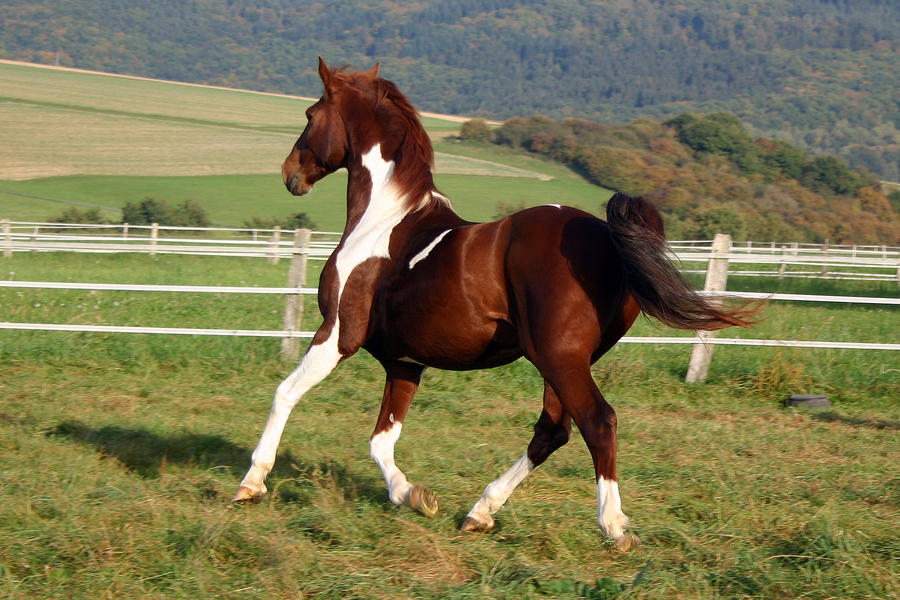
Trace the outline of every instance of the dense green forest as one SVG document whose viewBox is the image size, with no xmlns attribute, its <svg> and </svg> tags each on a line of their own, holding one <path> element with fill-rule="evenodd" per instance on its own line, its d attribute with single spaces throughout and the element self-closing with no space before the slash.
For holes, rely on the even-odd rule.
<svg viewBox="0 0 900 600">
<path fill-rule="evenodd" d="M 461 129 L 462 140 L 519 147 L 568 165 L 598 185 L 649 198 L 662 211 L 670 239 L 708 239 L 717 233 L 728 233 L 737 239 L 806 241 L 840 243 L 900 243 L 900 190 L 885 196 L 880 185 L 866 170 L 852 170 L 845 162 L 832 155 L 813 156 L 785 142 L 751 136 L 734 114 L 720 113 L 703 114 L 683 113 L 663 123 L 642 118 L 620 127 L 578 119 L 553 120 L 546 117 L 512 118 L 495 130 L 482 120 L 468 121 Z"/>
<path fill-rule="evenodd" d="M 420 109 L 501 119 L 536 114 L 594 119 L 616 126 L 640 117 L 663 119 L 689 110 L 707 113 L 727 110 L 741 118 L 754 135 L 783 140 L 806 152 L 835 154 L 886 179 L 900 180 L 900 59 L 900 2 L 893 0 L 613 0 L 606 2 L 567 0 L 481 0 L 398 2 L 383 0 L 353 0 L 325 3 L 315 0 L 52 0 L 0 0 L 0 57 L 168 79 L 310 95 L 320 93 L 314 67 L 317 54 L 334 63 L 367 67 L 380 59 L 383 75 L 396 81 Z"/>
</svg>

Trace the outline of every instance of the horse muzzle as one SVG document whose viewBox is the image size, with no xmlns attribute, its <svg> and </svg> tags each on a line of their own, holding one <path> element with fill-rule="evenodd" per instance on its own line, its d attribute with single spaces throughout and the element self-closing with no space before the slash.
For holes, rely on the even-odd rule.
<svg viewBox="0 0 900 600">
<path fill-rule="evenodd" d="M 290 193 L 296 196 L 302 196 L 308 193 L 312 189 L 313 184 L 307 182 L 306 178 L 298 171 L 285 178 L 285 186 Z"/>
</svg>

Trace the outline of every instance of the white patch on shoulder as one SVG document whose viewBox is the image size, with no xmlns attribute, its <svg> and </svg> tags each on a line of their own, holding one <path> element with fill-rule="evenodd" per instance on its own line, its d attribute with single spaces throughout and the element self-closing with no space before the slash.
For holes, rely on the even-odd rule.
<svg viewBox="0 0 900 600">
<path fill-rule="evenodd" d="M 356 267 L 367 259 L 374 257 L 390 258 L 389 245 L 391 233 L 407 214 L 408 210 L 402 200 L 400 190 L 390 181 L 396 163 L 382 159 L 380 144 L 377 144 L 362 156 L 362 165 L 369 171 L 371 180 L 371 197 L 364 213 L 355 227 L 347 236 L 336 257 L 336 268 L 338 276 L 338 306 L 340 306 L 343 290 L 349 276 Z M 339 317 L 336 316 L 333 332 L 340 332 Z"/>
<path fill-rule="evenodd" d="M 409 265 L 410 271 L 419 262 L 425 259 L 440 242 L 451 230 L 449 229 L 439 234 L 436 238 L 410 260 Z"/>
</svg>

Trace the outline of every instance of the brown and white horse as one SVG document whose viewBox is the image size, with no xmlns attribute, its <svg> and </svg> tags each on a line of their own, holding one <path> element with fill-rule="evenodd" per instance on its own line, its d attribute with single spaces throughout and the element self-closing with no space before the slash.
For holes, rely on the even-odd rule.
<svg viewBox="0 0 900 600">
<path fill-rule="evenodd" d="M 676 328 L 704 330 L 746 324 L 751 311 L 722 309 L 690 290 L 666 257 L 661 215 L 646 201 L 616 194 L 607 205 L 607 223 L 577 209 L 557 206 L 533 207 L 492 223 L 470 223 L 457 216 L 432 182 L 432 146 L 411 104 L 391 82 L 377 77 L 378 65 L 366 73 L 331 69 L 319 58 L 319 71 L 325 93 L 307 112 L 308 124 L 281 168 L 286 187 L 295 195 L 307 194 L 317 181 L 341 167 L 348 170 L 347 221 L 340 243 L 324 267 L 319 286 L 319 307 L 324 319 L 299 366 L 277 388 L 268 421 L 234 501 L 255 501 L 267 492 L 263 481 L 273 466 L 279 441 L 290 412 L 304 394 L 343 361 L 364 347 L 385 367 L 386 381 L 381 408 L 370 444 L 371 456 L 383 473 L 391 503 L 407 505 L 429 516 L 437 514 L 437 500 L 430 488 L 412 484 L 394 462 L 394 447 L 425 367 L 460 370 L 496 367 L 525 356 L 544 378 L 543 408 L 524 456 L 487 487 L 462 524 L 463 531 L 485 531 L 495 524 L 492 517 L 526 476 L 569 439 L 573 419 L 592 456 L 596 478 L 599 527 L 624 550 L 638 543 L 637 537 L 625 531 L 628 521 L 621 508 L 616 469 L 616 415 L 593 381 L 589 367 L 625 334 L 641 310 Z"/>
</svg>

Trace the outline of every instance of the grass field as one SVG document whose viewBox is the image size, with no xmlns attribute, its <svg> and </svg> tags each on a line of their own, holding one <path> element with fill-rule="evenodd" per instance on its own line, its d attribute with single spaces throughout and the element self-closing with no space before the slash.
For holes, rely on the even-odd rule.
<svg viewBox="0 0 900 600">
<path fill-rule="evenodd" d="M 277 360 L 277 340 L 20 332 L 0 332 L 0 474 L 0 592 L 9 598 L 80 597 L 555 598 L 891 598 L 900 593 L 898 580 L 900 499 L 897 475 L 900 379 L 895 359 L 885 352 L 716 348 L 709 384 L 685 385 L 688 348 L 620 345 L 597 365 L 594 376 L 620 415 L 620 475 L 625 507 L 644 543 L 642 551 L 620 555 L 605 545 L 594 524 L 595 503 L 589 454 L 577 437 L 531 476 L 497 516 L 498 530 L 488 535 L 462 535 L 456 529 L 484 486 L 522 454 L 540 406 L 540 377 L 526 361 L 483 373 L 428 372 L 397 449 L 399 463 L 413 480 L 434 486 L 443 508 L 433 521 L 391 505 L 366 447 L 381 393 L 381 370 L 365 353 L 353 358 L 302 400 L 287 429 L 266 502 L 254 507 L 230 507 L 230 499 L 265 420 L 272 390 L 291 367 Z M 2 289 L 3 320 L 277 329 L 283 311 L 278 297 Z M 17 255 L 2 264 L 19 279 L 283 285 L 287 267 L 248 259 L 59 255 Z M 893 342 L 900 323 L 896 309 L 773 304 L 761 326 L 742 335 Z M 797 392 L 828 392 L 835 407 L 823 413 L 784 409 L 779 400 Z M 833 287 L 809 283 L 780 290 L 829 293 Z M 851 293 L 887 295 L 891 287 L 858 285 Z M 642 318 L 633 334 L 668 334 Z M 317 323 L 310 301 L 304 329 Z"/>
<path fill-rule="evenodd" d="M 177 203 L 190 199 L 202 205 L 217 224 L 239 225 L 249 217 L 280 217 L 303 210 L 324 230 L 341 230 L 344 219 L 345 176 L 339 173 L 320 183 L 311 197 L 297 200 L 286 193 L 281 183 L 280 164 L 304 125 L 307 100 L 260 94 L 0 63 L 0 218 L 43 221 L 60 214 L 72 202 L 100 208 L 107 219 L 119 219 L 124 203 L 151 197 Z M 498 201 L 509 207 L 562 202 L 594 211 L 608 199 L 609 192 L 591 185 L 569 170 L 514 153 L 447 141 L 444 136 L 458 130 L 459 122 L 431 117 L 422 120 L 437 142 L 436 163 L 437 183 L 465 219 L 488 220 L 498 213 Z"/>
<path fill-rule="evenodd" d="M 595 366 L 594 377 L 619 414 L 619 471 L 625 510 L 645 544 L 640 551 L 618 555 L 598 534 L 591 459 L 577 435 L 526 481 L 497 516 L 498 530 L 486 535 L 462 535 L 457 527 L 486 484 L 521 456 L 540 408 L 541 378 L 525 360 L 485 373 L 427 372 L 397 448 L 397 461 L 413 481 L 434 487 L 442 510 L 432 521 L 391 504 L 366 445 L 379 408 L 383 374 L 364 352 L 348 361 L 301 401 L 285 433 L 266 502 L 249 508 L 229 505 L 266 418 L 272 392 L 291 367 L 278 359 L 278 340 L 0 331 L 0 595 L 9 598 L 670 598 L 892 598 L 900 595 L 900 441 L 900 369 L 892 352 L 718 347 L 706 385 L 684 385 L 689 346 L 619 345 Z M 221 224 L 306 210 L 323 230 L 343 227 L 345 177 L 337 173 L 300 200 L 284 192 L 277 168 L 303 123 L 301 100 L 0 64 L 0 218 L 44 220 L 74 202 L 103 207 L 112 219 L 129 199 L 196 200 Z M 284 303 L 279 297 L 0 289 L 0 321 L 258 329 L 280 329 Z M 596 211 L 609 195 L 566 170 L 519 154 L 445 140 L 438 142 L 438 184 L 466 219 L 489 219 L 501 198 L 508 208 L 558 201 Z M 225 258 L 20 254 L 0 261 L 3 279 L 280 286 L 287 281 L 287 264 Z M 895 342 L 900 316 L 896 308 L 772 303 L 760 325 L 728 336 Z M 897 285 L 732 279 L 729 290 L 898 296 Z M 786 409 L 781 402 L 790 393 L 828 393 L 834 408 L 816 412 Z M 119 135 L 139 132 L 126 140 L 144 153 L 138 161 L 107 151 Z M 649 320 L 639 319 L 631 335 L 672 335 Z M 459 124 L 427 118 L 426 126 L 438 138 Z M 314 303 L 308 300 L 303 330 L 318 325 Z"/>
</svg>

